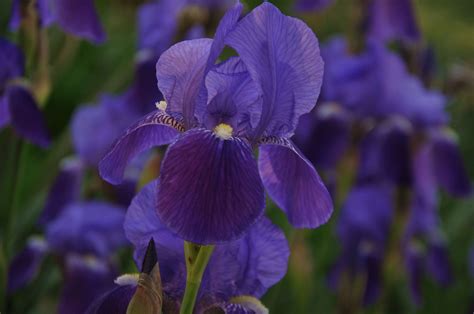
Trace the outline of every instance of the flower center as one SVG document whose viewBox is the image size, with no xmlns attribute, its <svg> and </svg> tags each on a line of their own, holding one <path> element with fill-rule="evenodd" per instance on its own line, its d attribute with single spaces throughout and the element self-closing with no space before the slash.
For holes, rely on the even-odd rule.
<svg viewBox="0 0 474 314">
<path fill-rule="evenodd" d="M 214 133 L 220 138 L 224 140 L 227 140 L 231 138 L 232 136 L 233 129 L 230 125 L 223 123 L 221 123 L 214 128 Z"/>
</svg>

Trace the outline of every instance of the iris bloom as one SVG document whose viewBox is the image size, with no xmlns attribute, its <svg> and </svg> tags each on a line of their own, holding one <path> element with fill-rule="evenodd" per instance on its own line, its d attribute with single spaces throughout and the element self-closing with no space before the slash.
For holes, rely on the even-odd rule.
<svg viewBox="0 0 474 314">
<path fill-rule="evenodd" d="M 127 243 L 123 229 L 123 224 L 125 216 L 125 209 L 108 203 L 93 201 L 83 202 L 79 201 L 83 166 L 75 160 L 70 160 L 63 164 L 62 168 L 48 196 L 46 204 L 39 221 L 44 230 L 45 238 L 38 236 L 31 237 L 28 241 L 26 247 L 15 256 L 10 265 L 8 280 L 8 293 L 14 293 L 34 280 L 47 254 L 52 254 L 61 261 L 61 266 L 64 274 L 58 313 L 83 313 L 93 300 L 112 288 L 111 280 L 117 275 L 115 266 L 111 261 L 111 256 Z"/>
<path fill-rule="evenodd" d="M 24 57 L 21 51 L 18 47 L 4 39 L 0 38 L 0 130 L 9 125 L 21 136 L 41 147 L 46 147 L 50 144 L 50 139 L 43 116 L 37 105 L 36 101 L 30 91 L 21 80 L 25 70 Z"/>
<path fill-rule="evenodd" d="M 157 104 L 158 109 L 128 129 L 123 137 L 117 141 L 99 165 L 102 177 L 112 183 L 119 183 L 128 162 L 140 152 L 155 146 L 171 143 L 162 164 L 157 210 L 161 220 L 174 232 L 185 240 L 201 244 L 218 243 L 237 239 L 262 216 L 265 204 L 264 186 L 272 198 L 286 213 L 291 223 L 297 227 L 316 227 L 327 221 L 332 211 L 331 198 L 315 169 L 290 140 L 300 116 L 314 108 L 322 82 L 323 62 L 320 56 L 317 38 L 302 21 L 285 16 L 270 3 L 264 3 L 238 22 L 242 7 L 239 3 L 225 15 L 218 28 L 214 39 L 200 39 L 180 42 L 163 53 L 157 63 L 158 86 L 166 101 Z M 217 59 L 226 44 L 240 55 L 216 64 Z M 252 150 L 259 146 L 258 164 Z"/>
<path fill-rule="evenodd" d="M 381 290 L 382 266 L 387 245 L 389 232 L 393 214 L 392 195 L 385 185 L 362 184 L 353 188 L 343 206 L 337 228 L 337 235 L 342 244 L 342 250 L 341 255 L 331 271 L 329 278 L 329 283 L 332 288 L 347 284 L 340 280 L 344 278 L 351 281 L 362 277 L 365 284 L 363 288 L 363 303 L 368 304 L 373 303 L 379 295 Z"/>
<path fill-rule="evenodd" d="M 241 239 L 221 245 L 217 245 L 204 274 L 196 305 L 195 313 L 203 313 L 207 311 L 220 309 L 228 313 L 268 313 L 258 300 L 266 291 L 270 287 L 279 281 L 286 273 L 289 254 L 289 248 L 283 232 L 275 226 L 265 217 L 261 217 Z M 176 313 L 184 293 L 186 282 L 186 267 L 183 249 L 183 240 L 169 230 L 159 218 L 155 210 L 157 199 L 156 189 L 160 183 L 154 181 L 148 185 L 136 196 L 128 210 L 124 226 L 127 237 L 133 244 L 135 248 L 134 256 L 138 265 L 142 265 L 149 241 L 153 238 L 155 243 L 161 275 L 163 289 L 164 313 Z M 107 314 L 112 313 L 125 313 L 129 302 L 136 289 L 136 279 L 129 280 L 131 276 L 124 276 L 115 281 L 120 285 L 94 303 L 87 313 Z"/>
<path fill-rule="evenodd" d="M 83 38 L 95 43 L 101 43 L 105 41 L 106 36 L 97 13 L 94 6 L 94 0 L 36 0 L 36 7 L 39 20 L 42 27 L 47 27 L 53 23 L 57 23 L 61 29 L 78 37 Z M 10 21 L 10 29 L 17 29 L 19 26 L 23 17 L 22 0 L 14 0 L 12 6 L 12 13 Z"/>
</svg>

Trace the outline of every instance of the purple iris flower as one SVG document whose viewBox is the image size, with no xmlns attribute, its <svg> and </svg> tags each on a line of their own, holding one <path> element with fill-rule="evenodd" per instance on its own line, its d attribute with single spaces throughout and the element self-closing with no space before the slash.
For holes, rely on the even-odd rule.
<svg viewBox="0 0 474 314">
<path fill-rule="evenodd" d="M 374 303 L 381 291 L 381 270 L 393 214 L 392 196 L 389 188 L 381 184 L 365 184 L 353 188 L 343 206 L 337 228 L 337 235 L 342 244 L 342 251 L 340 256 L 329 276 L 329 283 L 332 288 L 336 288 L 342 284 L 341 280 L 346 274 L 351 280 L 355 280 L 357 276 L 363 276 L 365 283 L 363 298 L 365 304 Z"/>
<path fill-rule="evenodd" d="M 62 168 L 55 181 L 47 199 L 45 207 L 39 221 L 45 232 L 45 239 L 36 236 L 28 240 L 26 247 L 12 261 L 9 269 L 8 288 L 8 293 L 14 293 L 25 286 L 35 278 L 47 254 L 54 254 L 61 262 L 63 269 L 64 281 L 59 308 L 59 313 L 83 313 L 92 301 L 111 288 L 111 280 L 116 276 L 117 272 L 110 258 L 118 249 L 126 245 L 127 241 L 123 229 L 123 224 L 125 216 L 125 209 L 108 203 L 96 201 L 79 201 L 80 192 L 84 166 L 77 160 L 67 160 L 62 164 Z"/>
<path fill-rule="evenodd" d="M 322 90 L 322 98 L 326 101 L 337 102 L 361 118 L 368 117 L 382 118 L 399 115 L 404 117 L 417 127 L 438 126 L 445 124 L 448 120 L 448 116 L 445 110 L 446 99 L 440 92 L 425 89 L 421 81 L 409 73 L 401 58 L 390 51 L 378 41 L 368 40 L 366 49 L 360 53 L 354 55 L 350 54 L 345 40 L 339 36 L 327 42 L 322 50 L 322 55 L 325 61 L 325 78 Z"/>
<path fill-rule="evenodd" d="M 217 245 L 204 274 L 196 306 L 196 313 L 202 313 L 211 309 L 221 309 L 228 313 L 260 313 L 257 309 L 264 307 L 258 300 L 266 291 L 270 287 L 278 282 L 286 273 L 289 254 L 289 248 L 283 232 L 275 226 L 265 217 L 261 217 L 248 231 L 243 237 L 238 240 L 224 244 Z M 183 248 L 183 240 L 165 226 L 156 213 L 158 181 L 154 181 L 146 186 L 135 198 L 128 210 L 124 226 L 127 237 L 135 247 L 134 255 L 138 266 L 142 265 L 146 250 L 150 239 L 154 239 L 161 275 L 162 284 L 164 293 L 163 299 L 165 308 L 173 305 L 178 307 L 183 296 L 186 282 L 186 268 Z M 128 282 L 113 290 L 98 301 L 89 309 L 89 313 L 124 313 L 135 290 L 136 282 Z"/>
<path fill-rule="evenodd" d="M 54 22 L 58 24 L 60 28 L 66 32 L 85 39 L 97 44 L 105 41 L 106 36 L 95 8 L 94 4 L 94 0 L 37 0 L 36 4 L 39 20 L 42 27 L 46 27 L 50 25 Z M 12 9 L 12 13 L 10 21 L 10 28 L 16 30 L 20 25 L 22 17 L 22 0 L 13 0 Z"/>
<path fill-rule="evenodd" d="M 291 223 L 297 227 L 316 227 L 327 221 L 332 211 L 332 200 L 313 166 L 302 155 L 288 138 L 293 135 L 299 116 L 310 111 L 316 103 L 322 80 L 323 62 L 319 54 L 318 41 L 310 29 L 301 21 L 285 16 L 270 3 L 262 4 L 238 22 L 242 7 L 240 2 L 224 16 L 216 32 L 215 39 L 198 39 L 178 43 L 162 54 L 157 64 L 158 86 L 167 101 L 158 103 L 158 109 L 128 129 L 124 136 L 117 141 L 99 165 L 101 176 L 111 183 L 120 183 L 126 165 L 136 154 L 151 147 L 171 143 L 162 164 L 160 185 L 157 210 L 161 220 L 174 232 L 187 241 L 203 244 L 218 243 L 236 239 L 262 216 L 265 203 L 264 186 L 275 201 L 286 213 Z M 214 64 L 226 44 L 240 55 L 220 63 Z M 260 146 L 258 164 L 253 155 L 253 148 Z"/>
<path fill-rule="evenodd" d="M 395 40 L 399 40 L 407 42 L 414 42 L 420 40 L 421 36 L 414 10 L 413 5 L 411 0 L 372 0 L 368 5 L 367 20 L 365 25 L 367 34 L 368 37 L 385 42 Z"/>
<path fill-rule="evenodd" d="M 36 101 L 27 86 L 19 81 L 24 74 L 24 58 L 22 53 L 18 47 L 4 39 L 0 37 L 0 130 L 9 125 L 22 137 L 43 148 L 47 147 L 50 143 L 50 139 L 43 116 L 37 105 Z"/>
</svg>

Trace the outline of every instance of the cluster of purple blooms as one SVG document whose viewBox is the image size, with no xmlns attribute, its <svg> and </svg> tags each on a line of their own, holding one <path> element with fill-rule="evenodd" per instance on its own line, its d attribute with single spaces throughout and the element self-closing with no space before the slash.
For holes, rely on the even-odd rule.
<svg viewBox="0 0 474 314">
<path fill-rule="evenodd" d="M 329 275 L 329 284 L 336 289 L 346 278 L 366 277 L 363 299 L 366 304 L 376 301 L 383 285 L 383 266 L 391 249 L 391 225 L 402 224 L 406 227 L 397 243 L 407 272 L 414 301 L 421 302 L 420 280 L 427 270 L 439 283 L 448 284 L 452 278 L 437 210 L 438 187 L 459 198 L 470 194 L 471 188 L 453 132 L 447 128 L 449 117 L 445 110 L 446 96 L 425 87 L 423 81 L 410 72 L 401 57 L 386 47 L 391 40 L 409 46 L 421 38 L 410 0 L 378 0 L 368 3 L 361 30 L 365 36 L 363 50 L 352 52 L 348 40 L 339 35 L 320 48 L 316 36 L 302 21 L 284 15 L 274 6 L 266 1 L 242 18 L 242 4 L 231 1 L 165 0 L 143 4 L 138 13 L 138 42 L 134 81 L 121 95 L 101 94 L 98 104 L 82 106 L 73 115 L 71 131 L 76 157 L 64 160 L 37 224 L 43 235 L 30 237 L 25 248 L 10 263 L 8 290 L 12 294 L 35 278 L 44 259 L 53 255 L 61 267 L 63 283 L 58 311 L 64 313 L 125 313 L 140 284 L 138 274 L 118 277 L 117 254 L 129 242 L 133 245 L 135 262 L 142 273 L 149 273 L 147 257 L 159 265 L 162 290 L 162 308 L 164 313 L 178 313 L 187 285 L 187 267 L 183 243 L 216 246 L 204 273 L 195 306 L 195 313 L 268 313 L 258 299 L 286 274 L 290 250 L 284 233 L 265 216 L 265 191 L 296 228 L 315 228 L 327 222 L 333 211 L 332 198 L 339 198 L 338 168 L 347 158 L 358 160 L 353 185 L 345 197 L 337 224 L 337 237 L 342 241 L 341 253 Z M 0 128 L 10 125 L 16 133 L 37 145 L 45 147 L 51 142 L 40 109 L 26 81 L 22 51 L 11 43 L 0 38 Z M 106 39 L 92 0 L 37 0 L 35 8 L 41 28 L 56 23 L 63 31 L 99 44 Z M 93 200 L 82 192 L 84 177 L 97 168 L 102 178 L 113 185 L 114 202 Z M 169 145 L 161 163 L 159 176 L 144 186 L 139 183 L 153 147 Z M 18 29 L 27 11 L 19 0 L 13 2 L 10 29 Z M 297 1 L 298 10 L 321 10 L 334 1 Z M 216 29 L 213 39 L 205 38 L 219 14 L 227 10 Z M 234 56 L 221 60 L 225 46 L 234 50 Z M 322 171 L 330 191 L 326 187 L 314 167 Z"/>
<path fill-rule="evenodd" d="M 391 264 L 389 250 L 399 250 L 403 261 L 394 261 L 405 266 L 413 301 L 419 304 L 422 300 L 421 281 L 426 272 L 439 283 L 447 286 L 452 280 L 445 240 L 441 231 L 437 208 L 439 187 L 456 197 L 470 196 L 471 187 L 454 132 L 448 128 L 449 117 L 446 108 L 447 98 L 439 92 L 424 87 L 433 61 L 430 53 L 415 54 L 420 78 L 410 72 L 402 57 L 389 49 L 387 44 L 395 42 L 399 47 L 409 50 L 420 44 L 420 35 L 411 1 L 381 0 L 370 2 L 366 7 L 361 30 L 364 36 L 364 48 L 359 51 L 351 51 L 349 40 L 341 36 L 329 40 L 322 48 L 322 55 L 325 62 L 325 75 L 320 103 L 312 113 L 302 118 L 294 139 L 318 169 L 323 171 L 335 198 L 345 197 L 337 224 L 337 235 L 342 244 L 341 253 L 329 276 L 330 285 L 335 288 L 346 283 L 343 278 L 366 278 L 362 302 L 369 304 L 377 300 L 384 284 L 384 265 Z M 346 197 L 337 187 L 337 167 L 347 161 L 357 163 L 352 186 Z M 329 5 L 331 1 L 299 1 L 300 8 L 317 10 Z M 405 226 L 395 245 L 392 238 L 393 226 Z"/>
</svg>

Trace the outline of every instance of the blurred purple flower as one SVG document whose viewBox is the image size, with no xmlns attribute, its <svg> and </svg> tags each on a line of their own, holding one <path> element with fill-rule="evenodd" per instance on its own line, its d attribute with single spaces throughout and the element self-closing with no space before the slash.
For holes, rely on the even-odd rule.
<svg viewBox="0 0 474 314">
<path fill-rule="evenodd" d="M 333 4 L 334 0 L 297 0 L 295 4 L 295 6 L 296 10 L 301 11 L 318 11 L 322 10 L 326 8 L 330 5 Z"/>
<path fill-rule="evenodd" d="M 436 209 L 420 206 L 415 202 L 402 243 L 404 253 L 405 265 L 407 270 L 412 299 L 419 305 L 422 300 L 422 296 L 421 285 L 423 276 L 428 272 L 440 285 L 447 286 L 452 280 L 452 273 L 448 258 L 446 245 L 441 235 Z"/>
<path fill-rule="evenodd" d="M 350 115 L 346 110 L 336 103 L 320 103 L 311 113 L 301 116 L 293 139 L 295 143 L 315 166 L 316 168 L 325 170 L 334 169 L 346 151 L 350 143 L 351 135 L 351 126 L 352 120 Z"/>
<path fill-rule="evenodd" d="M 163 222 L 183 239 L 201 244 L 218 243 L 237 239 L 264 213 L 264 185 L 270 195 L 287 214 L 291 223 L 297 227 L 316 227 L 327 221 L 332 211 L 332 200 L 313 166 L 301 154 L 288 138 L 293 134 L 299 116 L 310 111 L 315 105 L 322 81 L 323 63 L 320 57 L 317 39 L 309 28 L 301 21 L 282 15 L 279 10 L 269 3 L 264 3 L 238 22 L 242 6 L 238 4 L 226 14 L 220 23 L 214 40 L 208 39 L 191 40 L 178 43 L 162 54 L 157 64 L 158 85 L 166 101 L 158 104 L 159 110 L 148 115 L 127 130 L 124 136 L 118 140 L 99 165 L 101 176 L 111 183 L 120 183 L 126 165 L 138 153 L 152 147 L 171 143 L 162 165 L 158 212 Z M 226 44 L 235 49 L 239 55 L 219 64 L 214 64 Z M 252 149 L 260 144 L 259 165 L 254 159 Z M 271 45 L 276 40 L 279 45 Z"/>
<path fill-rule="evenodd" d="M 60 314 L 83 314 L 94 300 L 113 288 L 113 281 L 117 274 L 115 268 L 106 261 L 92 256 L 87 257 L 75 255 L 68 255 L 65 260 L 65 269 L 63 285 L 60 294 L 60 299 L 57 312 Z"/>
<path fill-rule="evenodd" d="M 390 51 L 380 43 L 376 41 L 368 41 L 366 49 L 359 54 L 350 55 L 346 41 L 339 37 L 331 40 L 322 48 L 322 55 L 326 65 L 325 70 L 325 78 L 322 90 L 322 98 L 326 101 L 335 101 L 360 117 L 370 117 L 383 118 L 395 115 L 400 115 L 404 117 L 417 127 L 438 126 L 447 122 L 449 116 L 445 111 L 445 97 L 439 92 L 425 89 L 421 81 L 409 73 L 400 57 Z"/>
<path fill-rule="evenodd" d="M 240 296 L 259 298 L 265 293 L 267 289 L 278 282 L 286 273 L 289 254 L 289 248 L 283 232 L 276 227 L 266 217 L 261 217 L 255 225 L 239 240 L 216 246 L 204 275 L 198 297 L 196 308 L 197 314 L 213 308 L 225 309 L 233 307 L 251 310 L 250 305 L 256 306 L 261 304 L 253 299 L 254 303 L 248 304 L 237 302 Z M 158 181 L 154 181 L 148 185 L 136 196 L 128 210 L 125 225 L 127 237 L 135 247 L 135 258 L 138 265 L 142 265 L 144 256 L 150 239 L 154 239 L 157 251 L 165 302 L 172 302 L 178 305 L 183 295 L 186 282 L 186 267 L 183 249 L 183 241 L 163 224 L 156 212 L 157 196 L 156 192 Z M 124 313 L 128 303 L 122 300 L 129 300 L 135 291 L 134 286 L 127 285 L 118 287 L 99 300 L 90 308 L 88 313 Z M 120 304 L 122 308 L 113 307 L 113 312 L 110 306 L 114 304 Z"/>
<path fill-rule="evenodd" d="M 337 288 L 345 274 L 349 276 L 350 280 L 354 280 L 358 276 L 363 276 L 366 280 L 363 295 L 363 300 L 365 304 L 373 303 L 379 295 L 381 288 L 381 266 L 386 248 L 393 212 L 392 198 L 390 190 L 382 184 L 359 185 L 353 188 L 343 206 L 337 228 L 337 235 L 342 244 L 342 253 L 333 268 L 329 276 L 329 283 L 332 288 Z"/>
<path fill-rule="evenodd" d="M 224 11 L 231 7 L 235 1 L 229 0 L 162 0 L 158 1 L 152 1 L 141 6 L 138 12 L 138 42 L 139 50 L 151 50 L 154 54 L 158 56 L 171 46 L 177 39 L 177 37 L 182 36 L 187 39 L 192 39 L 205 37 L 202 26 L 209 17 L 210 11 L 220 10 Z M 182 30 L 183 26 L 179 23 L 188 23 Z M 188 33 L 182 34 L 178 34 L 183 31 Z"/>
<path fill-rule="evenodd" d="M 111 280 L 116 276 L 116 272 L 109 258 L 120 248 L 127 244 L 123 228 L 125 209 L 108 203 L 95 201 L 79 202 L 84 165 L 78 160 L 65 160 L 48 196 L 45 207 L 39 221 L 45 232 L 46 240 L 36 237 L 30 239 L 24 249 L 17 254 L 11 262 L 9 272 L 8 292 L 13 293 L 25 286 L 35 278 L 44 257 L 49 253 L 57 256 L 64 271 L 64 284 L 59 309 L 59 313 L 82 313 L 89 304 L 103 293 L 111 288 Z"/>
<path fill-rule="evenodd" d="M 42 27 L 46 27 L 50 25 L 54 22 L 58 24 L 60 28 L 66 32 L 85 39 L 97 44 L 105 41 L 106 36 L 100 21 L 94 5 L 94 0 L 37 0 L 36 5 L 39 20 Z M 10 28 L 16 30 L 20 26 L 22 17 L 22 5 L 21 0 L 13 0 L 12 9 L 12 13 L 10 21 Z"/>
<path fill-rule="evenodd" d="M 414 42 L 420 40 L 421 36 L 413 6 L 411 0 L 372 0 L 368 5 L 366 27 L 367 37 L 384 42 L 387 42 L 393 40 L 399 40 L 409 42 Z"/>
<path fill-rule="evenodd" d="M 50 143 L 50 139 L 43 116 L 33 96 L 28 88 L 19 81 L 24 74 L 24 58 L 22 53 L 18 47 L 4 39 L 0 38 L 0 130 L 9 125 L 21 136 L 41 147 L 46 148 Z"/>
</svg>

